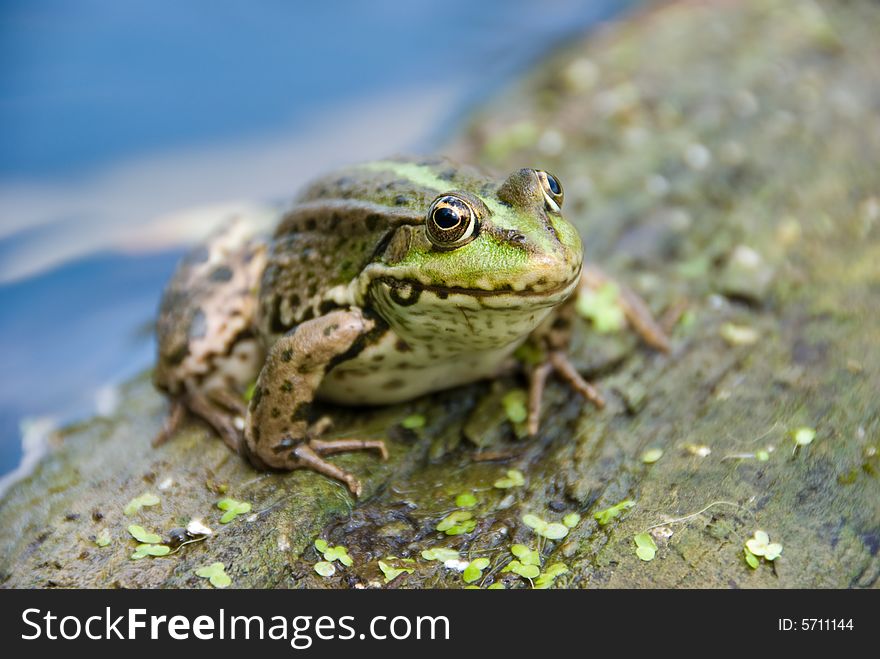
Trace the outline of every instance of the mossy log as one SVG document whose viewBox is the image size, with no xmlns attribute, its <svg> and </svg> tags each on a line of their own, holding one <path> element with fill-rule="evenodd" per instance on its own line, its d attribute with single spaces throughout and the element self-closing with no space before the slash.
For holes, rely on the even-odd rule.
<svg viewBox="0 0 880 659">
<path fill-rule="evenodd" d="M 144 377 L 126 387 L 119 414 L 63 430 L 32 476 L 12 487 L 0 506 L 0 578 L 4 587 L 211 587 L 194 571 L 219 560 L 236 587 L 464 587 L 460 571 L 421 557 L 424 550 L 443 546 L 459 551 L 462 560 L 490 559 L 474 586 L 530 587 L 534 582 L 506 571 L 515 542 L 540 551 L 542 566 L 565 565 L 554 587 L 876 587 L 880 573 L 880 44 L 880 4 L 866 2 L 755 0 L 747 2 L 672 2 L 637 13 L 565 48 L 476 115 L 447 152 L 504 171 L 534 164 L 555 172 L 566 185 L 566 213 L 582 230 L 589 259 L 638 290 L 659 315 L 677 319 L 668 356 L 647 350 L 626 332 L 600 333 L 585 320 L 578 329 L 574 357 L 607 397 L 608 406 L 596 411 L 559 382 L 551 383 L 542 429 L 537 439 L 517 439 L 501 404 L 505 390 L 523 385 L 515 378 L 465 387 L 393 407 L 369 410 L 331 408 L 337 437 L 387 438 L 392 457 L 382 464 L 371 455 L 340 455 L 338 462 L 364 478 L 364 496 L 355 503 L 341 485 L 309 472 L 266 474 L 255 471 L 195 421 L 158 450 L 150 446 L 168 407 Z M 216 532 L 166 557 L 130 559 L 136 543 L 125 529 L 133 522 L 163 535 L 196 517 Z M 346 546 L 354 563 L 325 578 L 315 573 L 315 538 Z M 475 495 L 473 531 L 451 536 L 436 530 L 463 492 Z M 782 545 L 781 557 L 747 566 L 743 545 L 759 529 Z M 561 539 L 540 538 L 522 519 L 527 513 L 556 523 L 571 512 L 582 519 Z M 252 511 L 222 525 L 216 502 L 225 495 L 252 504 Z M 650 562 L 637 557 L 634 536 L 649 531 L 658 549 Z M 126 502 L 148 491 L 161 502 L 126 517 Z M 594 514 L 627 499 L 634 504 L 600 526 Z M 501 489 L 495 482 L 514 469 L 523 473 L 523 484 Z M 812 443 L 797 447 L 791 431 L 802 427 L 816 430 Z M 404 428 L 401 421 L 415 414 L 425 418 L 423 427 Z M 404 569 L 387 582 L 379 563 Z M 646 465 L 643 452 L 662 448 L 660 460 Z"/>
</svg>

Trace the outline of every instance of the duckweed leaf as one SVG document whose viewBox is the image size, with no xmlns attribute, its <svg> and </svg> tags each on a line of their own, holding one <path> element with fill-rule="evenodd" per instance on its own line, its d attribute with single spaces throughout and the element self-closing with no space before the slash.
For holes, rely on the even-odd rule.
<svg viewBox="0 0 880 659">
<path fill-rule="evenodd" d="M 528 416 L 527 401 L 527 395 L 525 391 L 521 389 L 513 389 L 505 394 L 502 399 L 502 403 L 507 417 L 511 423 L 518 424 L 525 422 Z"/>
<path fill-rule="evenodd" d="M 468 565 L 463 572 L 462 578 L 467 583 L 472 583 L 479 580 L 482 576 L 482 573 L 485 568 L 489 566 L 490 562 L 487 558 L 477 558 Z"/>
<path fill-rule="evenodd" d="M 810 445 L 816 436 L 816 431 L 812 428 L 806 427 L 801 427 L 792 431 L 792 437 L 797 447 Z"/>
<path fill-rule="evenodd" d="M 569 527 L 563 524 L 556 522 L 548 524 L 542 528 L 534 530 L 536 533 L 541 536 L 551 540 L 558 540 L 564 538 L 569 532 Z"/>
<path fill-rule="evenodd" d="M 533 550 L 526 546 L 521 544 L 514 544 L 510 549 L 512 554 L 518 559 L 521 564 L 526 565 L 540 565 L 540 557 L 537 551 Z"/>
<path fill-rule="evenodd" d="M 426 419 L 424 415 L 418 414 L 412 414 L 404 419 L 401 423 L 401 426 L 406 429 L 415 430 L 424 427 L 426 424 Z"/>
<path fill-rule="evenodd" d="M 155 544 L 139 544 L 135 549 L 134 553 L 131 555 L 131 559 L 136 560 L 149 556 L 164 556 L 170 553 L 170 549 L 168 546 Z"/>
<path fill-rule="evenodd" d="M 160 501 L 159 497 L 151 493 L 146 493 L 135 498 L 128 502 L 123 511 L 126 516 L 130 516 L 136 514 L 142 508 L 157 505 Z"/>
<path fill-rule="evenodd" d="M 397 560 L 396 557 L 389 557 L 384 561 L 380 560 L 378 563 L 380 570 L 383 572 L 385 583 L 388 583 L 404 572 L 410 574 L 414 572 L 415 567 L 403 566 L 395 566 L 385 561 Z M 403 559 L 403 563 L 413 563 L 412 559 Z"/>
<path fill-rule="evenodd" d="M 631 500 L 624 500 L 606 509 L 599 511 L 593 515 L 600 526 L 605 526 L 618 517 L 625 511 L 631 509 L 635 504 L 635 502 Z"/>
<path fill-rule="evenodd" d="M 325 560 L 330 562 L 337 560 L 345 566 L 349 567 L 354 563 L 347 551 L 346 547 L 339 545 L 330 548 L 328 548 L 324 555 Z"/>
<path fill-rule="evenodd" d="M 230 578 L 225 572 L 225 567 L 223 563 L 219 562 L 215 562 L 210 565 L 199 568 L 194 572 L 197 576 L 208 579 L 212 586 L 219 588 L 226 588 L 232 583 Z"/>
<path fill-rule="evenodd" d="M 425 549 L 421 553 L 422 558 L 426 560 L 433 560 L 443 562 L 454 560 L 458 560 L 460 557 L 459 552 L 452 549 L 440 547 Z"/>
<path fill-rule="evenodd" d="M 247 513 L 251 511 L 251 504 L 246 502 L 242 502 L 229 498 L 224 498 L 217 502 L 217 507 L 225 512 L 221 517 L 220 522 L 224 524 L 231 522 L 238 516 Z"/>
<path fill-rule="evenodd" d="M 469 508 L 474 507 L 477 503 L 477 498 L 472 494 L 468 493 L 464 493 L 458 495 L 455 500 L 455 506 L 462 508 Z"/>
<path fill-rule="evenodd" d="M 769 536 L 765 531 L 757 530 L 752 537 L 745 543 L 747 550 L 757 557 L 762 557 L 766 560 L 773 561 L 781 555 L 783 548 L 780 543 L 770 542 Z"/>
<path fill-rule="evenodd" d="M 493 584 L 489 585 L 487 589 L 505 589 L 505 587 L 503 583 L 499 581 L 500 582 L 491 583 Z"/>
<path fill-rule="evenodd" d="M 755 453 L 755 457 L 758 461 L 765 462 L 769 460 L 770 456 L 769 452 L 766 450 L 759 450 Z"/>
<path fill-rule="evenodd" d="M 570 528 L 574 528 L 579 523 L 581 519 L 581 515 L 577 513 L 569 513 L 563 517 L 562 521 L 564 525 Z"/>
<path fill-rule="evenodd" d="M 637 544 L 636 555 L 642 560 L 647 562 L 653 560 L 657 551 L 657 547 L 652 537 L 647 533 L 640 533 L 633 537 L 636 546 Z"/>
<path fill-rule="evenodd" d="M 569 572 L 568 567 L 562 563 L 556 563 L 551 565 L 536 578 L 534 585 L 536 589 L 546 589 L 551 587 L 558 576 L 560 576 Z"/>
<path fill-rule="evenodd" d="M 506 477 L 496 480 L 494 484 L 494 488 L 507 489 L 524 485 L 525 481 L 524 475 L 521 471 L 514 469 L 506 471 Z"/>
<path fill-rule="evenodd" d="M 760 337 L 759 333 L 754 328 L 744 325 L 739 325 L 727 322 L 721 325 L 719 332 L 722 338 L 731 346 L 744 346 L 756 344 Z"/>
<path fill-rule="evenodd" d="M 596 290 L 585 289 L 580 292 L 575 303 L 575 310 L 580 316 L 592 322 L 595 331 L 599 333 L 610 333 L 622 330 L 626 324 L 624 313 L 619 303 L 619 290 L 617 285 L 609 281 Z"/>
<path fill-rule="evenodd" d="M 132 536 L 135 539 L 140 543 L 145 544 L 156 544 L 161 543 L 162 538 L 158 534 L 147 532 L 142 526 L 136 525 L 129 525 L 127 530 Z"/>
<path fill-rule="evenodd" d="M 659 448 L 652 448 L 647 450 L 642 454 L 641 459 L 643 463 L 648 464 L 652 464 L 656 462 L 661 458 L 663 454 L 663 450 Z"/>
<path fill-rule="evenodd" d="M 94 541 L 97 546 L 101 547 L 105 547 L 109 545 L 112 540 L 109 531 L 106 529 L 104 529 L 99 532 Z"/>
<path fill-rule="evenodd" d="M 459 535 L 472 532 L 475 528 L 477 521 L 472 519 L 472 513 L 468 511 L 455 511 L 447 516 L 437 524 L 436 530 L 444 532 L 447 535 Z"/>
<path fill-rule="evenodd" d="M 328 543 L 324 540 L 319 538 L 315 540 L 314 545 L 317 551 L 322 554 L 328 549 Z"/>
<path fill-rule="evenodd" d="M 335 573 L 336 569 L 332 562 L 326 561 L 321 561 L 314 564 L 314 569 L 316 573 L 323 577 L 330 577 Z"/>
<path fill-rule="evenodd" d="M 744 557 L 747 564 L 753 569 L 757 569 L 759 565 L 759 560 L 748 548 L 744 548 Z"/>
<path fill-rule="evenodd" d="M 540 574 L 540 570 L 538 566 L 534 565 L 524 565 L 518 560 L 512 560 L 501 572 L 512 572 L 528 579 L 534 579 Z"/>
</svg>

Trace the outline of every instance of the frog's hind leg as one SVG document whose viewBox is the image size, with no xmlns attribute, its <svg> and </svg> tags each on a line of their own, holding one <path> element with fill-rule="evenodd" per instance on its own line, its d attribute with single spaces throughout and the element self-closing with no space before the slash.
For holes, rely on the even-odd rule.
<svg viewBox="0 0 880 659">
<path fill-rule="evenodd" d="M 223 392 L 215 391 L 208 392 L 190 392 L 184 399 L 184 404 L 187 410 L 210 425 L 230 449 L 237 453 L 241 451 L 243 440 L 244 416 L 246 412 L 243 401 L 234 400 L 232 394 L 226 396 Z"/>
<path fill-rule="evenodd" d="M 599 290 L 604 285 L 611 283 L 619 287 L 618 302 L 628 323 L 646 344 L 666 354 L 670 349 L 669 339 L 662 327 L 655 319 L 642 298 L 629 288 L 616 281 L 597 267 L 592 265 L 586 265 L 583 270 L 579 289 Z"/>
<path fill-rule="evenodd" d="M 288 470 L 308 468 L 344 483 L 356 497 L 363 489 L 357 478 L 343 469 L 325 460 L 322 456 L 351 451 L 376 450 L 384 460 L 388 454 L 383 441 L 352 439 L 324 440 L 318 438 L 330 427 L 326 416 L 309 426 L 314 397 L 325 375 L 338 363 L 355 355 L 385 328 L 356 308 L 331 312 L 303 323 L 275 342 L 258 378 L 249 407 L 245 431 L 245 449 L 254 466 Z"/>
</svg>

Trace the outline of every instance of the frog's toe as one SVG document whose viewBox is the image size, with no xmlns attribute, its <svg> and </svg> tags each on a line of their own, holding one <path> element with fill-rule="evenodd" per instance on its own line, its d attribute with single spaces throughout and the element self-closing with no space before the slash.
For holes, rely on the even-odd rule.
<svg viewBox="0 0 880 659">
<path fill-rule="evenodd" d="M 168 441 L 178 429 L 186 416 L 186 407 L 179 401 L 175 400 L 171 404 L 170 410 L 165 420 L 162 428 L 153 439 L 151 443 L 154 448 L 158 447 Z"/>
<path fill-rule="evenodd" d="M 544 392 L 547 378 L 554 371 L 570 384 L 576 391 L 600 409 L 606 405 L 604 399 L 597 389 L 582 377 L 568 358 L 562 351 L 554 351 L 549 353 L 547 360 L 533 368 L 530 375 L 527 426 L 527 430 L 530 436 L 534 436 L 538 433 Z"/>
<path fill-rule="evenodd" d="M 317 450 L 313 445 L 317 440 L 312 440 L 311 442 L 297 446 L 292 452 L 292 456 L 295 461 L 293 468 L 307 468 L 344 483 L 355 497 L 359 497 L 363 488 L 358 479 L 350 473 L 339 467 L 325 460 L 318 454 Z"/>
<path fill-rule="evenodd" d="M 335 439 L 337 440 L 327 440 L 313 439 L 308 443 L 319 455 L 324 455 L 361 450 L 376 450 L 380 455 L 383 460 L 387 460 L 388 456 L 387 448 L 383 440 Z"/>
</svg>

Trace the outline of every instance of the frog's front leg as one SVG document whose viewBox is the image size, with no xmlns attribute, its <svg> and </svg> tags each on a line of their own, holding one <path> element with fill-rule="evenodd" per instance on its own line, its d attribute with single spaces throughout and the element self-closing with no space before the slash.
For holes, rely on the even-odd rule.
<svg viewBox="0 0 880 659">
<path fill-rule="evenodd" d="M 321 457 L 334 453 L 370 449 L 378 451 L 383 459 L 388 458 L 384 441 L 349 439 L 326 441 L 318 438 L 328 426 L 324 418 L 310 427 L 308 422 L 315 394 L 327 372 L 336 364 L 357 353 L 377 326 L 375 320 L 365 317 L 359 307 L 344 311 L 335 311 L 303 323 L 276 341 L 259 375 L 249 407 L 245 430 L 246 447 L 254 464 L 279 469 L 309 468 L 345 483 L 356 497 L 360 494 L 361 486 L 356 477 Z"/>
<path fill-rule="evenodd" d="M 582 377 L 568 358 L 567 351 L 571 336 L 575 300 L 577 295 L 586 290 L 595 291 L 608 284 L 614 284 L 618 291 L 618 303 L 628 323 L 647 345 L 663 352 L 669 352 L 669 341 L 666 334 L 653 317 L 646 304 L 635 292 L 615 281 L 595 266 L 585 264 L 576 295 L 560 309 L 549 324 L 535 331 L 531 339 L 543 348 L 545 360 L 533 367 L 529 377 L 529 392 L 527 429 L 530 435 L 538 434 L 543 395 L 547 378 L 554 372 L 567 381 L 578 393 L 601 409 L 606 403 L 596 388 Z"/>
</svg>

